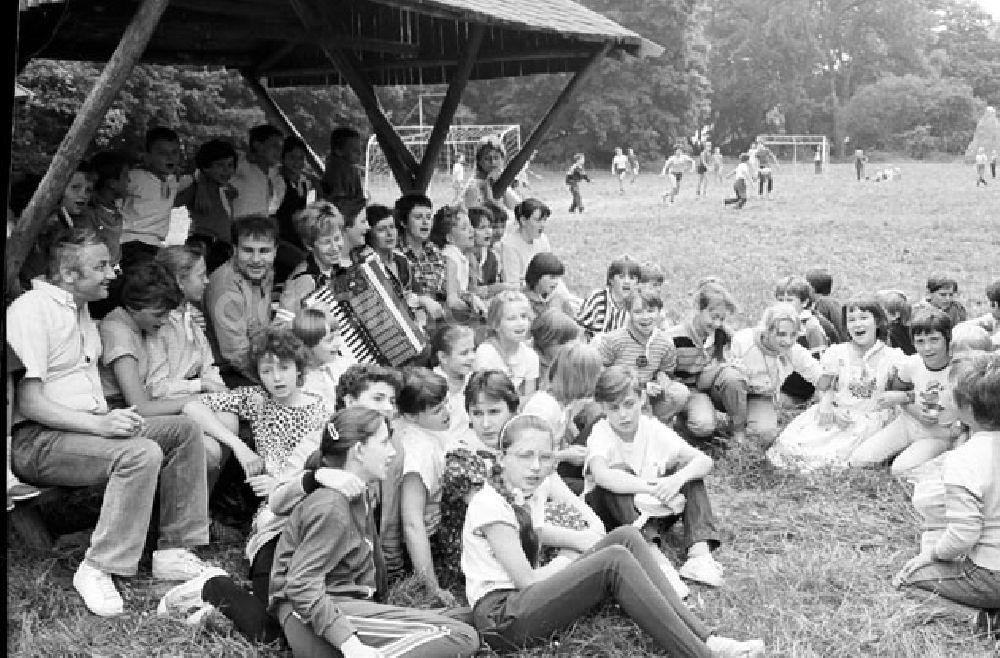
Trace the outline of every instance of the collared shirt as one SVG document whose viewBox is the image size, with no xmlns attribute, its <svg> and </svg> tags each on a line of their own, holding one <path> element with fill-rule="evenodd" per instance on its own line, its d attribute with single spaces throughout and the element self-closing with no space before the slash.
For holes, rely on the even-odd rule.
<svg viewBox="0 0 1000 658">
<path fill-rule="evenodd" d="M 434 243 L 427 240 L 420 251 L 414 249 L 407 243 L 401 251 L 410 263 L 412 290 L 416 293 L 430 296 L 439 301 L 443 301 L 445 297 L 446 263 L 441 251 Z"/>
<path fill-rule="evenodd" d="M 628 320 L 629 314 L 628 310 L 616 304 L 609 288 L 604 288 L 595 291 L 585 299 L 576 318 L 577 323 L 581 325 L 589 335 L 609 332 L 624 327 Z"/>
<path fill-rule="evenodd" d="M 242 372 L 256 379 L 255 370 L 249 362 L 250 337 L 270 324 L 271 316 L 271 305 L 273 272 L 269 272 L 261 283 L 252 283 L 235 270 L 232 259 L 215 270 L 210 277 L 206 294 L 207 310 L 218 347 L 218 356 Z"/>
<path fill-rule="evenodd" d="M 247 157 L 240 158 L 239 164 L 231 180 L 231 185 L 237 189 L 238 193 L 232 204 L 233 217 L 237 218 L 249 215 L 271 215 L 275 214 L 283 199 L 286 188 L 286 184 L 277 167 L 272 167 L 267 173 L 256 164 L 249 162 Z"/>
<path fill-rule="evenodd" d="M 150 396 L 154 399 L 173 398 L 200 393 L 204 382 L 223 384 L 218 368 L 214 365 L 214 356 L 210 345 L 199 320 L 204 324 L 204 316 L 189 303 L 171 311 L 165 324 L 160 328 L 155 339 L 148 343 L 149 355 L 146 381 Z"/>
<path fill-rule="evenodd" d="M 149 344 L 151 337 L 145 336 L 131 315 L 122 307 L 116 307 L 98 325 L 103 347 L 99 370 L 105 397 L 115 406 L 125 406 L 125 401 L 112 366 L 117 359 L 128 356 L 135 358 L 137 362 L 137 371 L 141 383 L 145 384 L 149 368 Z"/>
<path fill-rule="evenodd" d="M 97 365 L 103 349 L 97 326 L 90 316 L 87 306 L 78 307 L 70 292 L 39 279 L 32 281 L 33 288 L 16 299 L 6 311 L 7 341 L 26 369 L 25 377 L 42 380 L 44 395 L 71 409 L 99 414 L 106 413 L 108 408 L 104 398 Z M 13 422 L 26 419 L 17 409 Z"/>
<path fill-rule="evenodd" d="M 672 339 L 665 332 L 655 329 L 646 340 L 642 340 L 632 332 L 631 328 L 627 326 L 602 335 L 597 341 L 597 347 L 605 366 L 622 365 L 635 369 L 642 383 L 650 382 L 659 371 L 672 376 L 677 364 L 677 354 Z"/>
<path fill-rule="evenodd" d="M 145 169 L 134 169 L 129 172 L 128 192 L 123 205 L 123 228 L 121 234 L 121 242 L 138 241 L 157 246 L 165 239 L 169 231 L 170 215 L 176 197 L 181 186 L 179 179 L 174 174 L 163 178 Z"/>
</svg>

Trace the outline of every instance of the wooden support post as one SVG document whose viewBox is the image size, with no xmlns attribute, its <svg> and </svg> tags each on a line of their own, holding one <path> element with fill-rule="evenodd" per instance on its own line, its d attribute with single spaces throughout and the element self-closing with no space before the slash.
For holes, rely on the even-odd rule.
<svg viewBox="0 0 1000 658">
<path fill-rule="evenodd" d="M 425 148 L 425 152 L 416 175 L 415 188 L 421 192 L 426 192 L 433 175 L 435 164 L 448 135 L 451 123 L 460 103 L 462 95 L 470 77 L 475 61 L 486 31 L 485 24 L 474 24 L 458 63 L 454 76 L 451 81 Z"/>
<path fill-rule="evenodd" d="M 287 115 L 277 104 L 273 97 L 256 76 L 246 71 L 240 71 L 245 82 L 254 93 L 269 119 L 276 122 L 286 131 L 304 143 L 306 147 L 306 156 L 310 164 L 319 175 L 325 171 L 325 166 L 322 160 L 316 152 L 306 141 Z"/>
<path fill-rule="evenodd" d="M 20 220 L 17 228 L 8 241 L 6 250 L 5 289 L 10 297 L 20 292 L 18 276 L 26 256 L 37 239 L 48 217 L 55 211 L 63 192 L 94 136 L 101 121 L 143 53 L 170 0 L 143 0 L 127 27 L 110 59 L 87 96 Z"/>
<path fill-rule="evenodd" d="M 612 49 L 614 43 L 608 42 L 594 54 L 581 70 L 577 72 L 556 99 L 545 115 L 539 122 L 518 153 L 509 160 L 505 168 L 493 186 L 494 195 L 499 198 L 513 181 L 527 161 L 531 154 L 541 142 L 547 132 L 566 108 L 580 87 L 597 69 L 599 64 Z"/>
<path fill-rule="evenodd" d="M 328 40 L 324 40 L 320 46 L 326 56 L 355 93 L 365 111 L 400 189 L 404 193 L 414 190 L 415 177 L 418 169 L 417 162 L 382 111 L 370 81 L 364 74 L 356 57 L 335 47 L 335 36 L 330 36 Z M 338 31 L 311 0 L 289 0 L 293 9 L 307 31 L 317 30 L 328 35 L 336 35 Z"/>
</svg>

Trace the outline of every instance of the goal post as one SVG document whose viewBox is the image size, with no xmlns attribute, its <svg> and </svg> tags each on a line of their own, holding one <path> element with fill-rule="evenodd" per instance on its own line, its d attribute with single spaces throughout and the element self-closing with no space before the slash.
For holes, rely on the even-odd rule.
<svg viewBox="0 0 1000 658">
<path fill-rule="evenodd" d="M 829 159 L 830 144 L 828 138 L 824 135 L 759 134 L 757 140 L 769 149 L 780 161 L 790 159 L 793 166 L 793 173 L 798 169 L 797 165 L 801 163 L 814 166 L 816 149 L 819 149 L 822 165 L 822 170 L 826 171 Z"/>
<path fill-rule="evenodd" d="M 463 156 L 466 180 L 475 173 L 475 152 L 482 138 L 494 136 L 499 137 L 505 148 L 507 157 L 511 157 L 521 149 L 520 124 L 472 125 L 451 125 L 446 137 L 444 147 L 440 150 L 427 194 L 434 199 L 436 191 L 438 202 L 449 203 L 454 195 L 451 177 L 451 170 L 459 154 Z M 364 185 L 366 194 L 369 198 L 390 205 L 399 196 L 399 189 L 377 138 L 373 135 L 368 140 L 365 157 Z M 408 125 L 395 127 L 403 143 L 418 162 L 422 160 L 433 127 L 428 125 Z"/>
</svg>

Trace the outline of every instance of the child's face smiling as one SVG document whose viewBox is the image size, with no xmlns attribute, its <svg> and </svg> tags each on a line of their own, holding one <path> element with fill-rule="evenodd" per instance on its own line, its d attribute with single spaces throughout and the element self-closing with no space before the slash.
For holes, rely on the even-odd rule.
<svg viewBox="0 0 1000 658">
<path fill-rule="evenodd" d="M 858 346 L 866 349 L 875 343 L 877 336 L 877 322 L 875 317 L 871 312 L 857 308 L 848 308 L 845 317 L 846 323 L 846 327 L 852 341 Z"/>
<path fill-rule="evenodd" d="M 638 278 L 629 274 L 617 274 L 612 277 L 610 284 L 611 292 L 616 299 L 621 300 L 629 295 L 638 285 Z"/>
<path fill-rule="evenodd" d="M 93 184 L 89 176 L 83 172 L 78 171 L 74 172 L 62 196 L 61 205 L 70 215 L 77 215 L 81 213 L 89 202 L 93 188 Z"/>
<path fill-rule="evenodd" d="M 231 179 L 235 171 L 235 161 L 231 158 L 225 158 L 212 162 L 208 168 L 202 170 L 203 174 L 218 185 L 223 186 L 227 185 Z"/>
<path fill-rule="evenodd" d="M 455 341 L 448 352 L 440 351 L 438 355 L 442 369 L 451 376 L 464 378 L 472 372 L 475 360 L 475 354 L 474 335 L 468 334 L 462 334 Z"/>
<path fill-rule="evenodd" d="M 942 333 L 938 331 L 916 334 L 913 337 L 913 345 L 917 352 L 921 357 L 926 367 L 930 369 L 939 369 L 945 366 L 948 362 L 950 358 L 949 344 Z"/>
<path fill-rule="evenodd" d="M 526 303 L 516 302 L 506 304 L 503 310 L 497 330 L 497 335 L 504 340 L 512 342 L 521 342 L 527 340 L 531 322 L 530 311 L 530 305 Z"/>
<path fill-rule="evenodd" d="M 318 237 L 311 248 L 311 252 L 318 266 L 324 270 L 328 270 L 338 264 L 342 255 L 344 238 L 342 231 L 336 230 L 332 232 Z"/>
<path fill-rule="evenodd" d="M 634 301 L 630 310 L 630 325 L 633 332 L 637 334 L 640 338 L 646 338 L 651 335 L 658 323 L 660 315 L 660 310 L 652 307 L 644 303 L 641 297 L 637 296 Z"/>
</svg>

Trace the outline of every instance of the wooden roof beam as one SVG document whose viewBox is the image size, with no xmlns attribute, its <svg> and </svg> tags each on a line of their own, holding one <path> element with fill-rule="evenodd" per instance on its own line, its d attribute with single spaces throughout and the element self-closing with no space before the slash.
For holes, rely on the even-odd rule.
<svg viewBox="0 0 1000 658">
<path fill-rule="evenodd" d="M 361 70 L 360 63 L 354 55 L 343 51 L 333 44 L 323 43 L 321 48 L 326 56 L 355 93 L 366 113 L 399 187 L 404 193 L 414 189 L 415 176 L 419 165 L 383 112 L 371 83 Z M 336 32 L 328 19 L 316 5 L 316 0 L 287 0 L 305 27 L 314 26 Z"/>
<path fill-rule="evenodd" d="M 317 173 L 321 174 L 326 170 L 323 161 L 286 114 L 280 107 L 268 91 L 254 74 L 246 71 L 240 71 L 244 81 L 255 95 L 269 119 L 277 123 L 286 131 L 301 141 L 305 146 L 307 159 Z"/>
<path fill-rule="evenodd" d="M 422 192 L 426 191 L 434 172 L 435 164 L 446 139 L 452 121 L 460 103 L 461 97 L 468 82 L 486 31 L 486 25 L 474 24 L 471 29 L 468 39 L 463 48 L 458 67 L 450 83 L 427 143 L 415 180 L 415 188 Z"/>
<path fill-rule="evenodd" d="M 105 115 L 135 66 L 139 61 L 170 0 L 142 0 L 106 65 L 88 94 L 18 223 L 6 246 L 5 289 L 11 299 L 20 291 L 19 275 L 26 256 L 37 240 L 46 220 L 56 209 L 63 193 Z"/>
<path fill-rule="evenodd" d="M 540 144 L 544 136 L 555 122 L 562 114 L 581 86 L 597 69 L 599 65 L 614 47 L 614 43 L 609 41 L 594 53 L 586 65 L 575 74 L 534 129 L 520 150 L 509 161 L 498 179 L 493 186 L 494 196 L 500 197 L 526 163 L 531 154 Z"/>
</svg>

